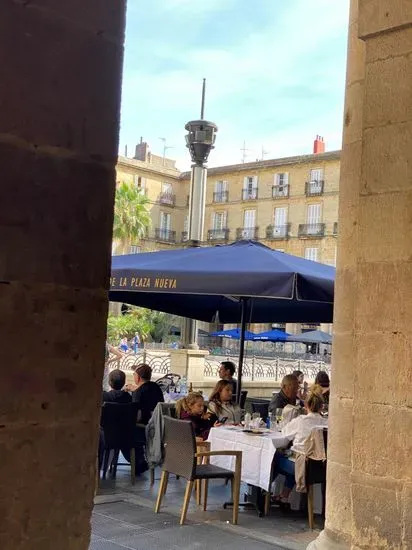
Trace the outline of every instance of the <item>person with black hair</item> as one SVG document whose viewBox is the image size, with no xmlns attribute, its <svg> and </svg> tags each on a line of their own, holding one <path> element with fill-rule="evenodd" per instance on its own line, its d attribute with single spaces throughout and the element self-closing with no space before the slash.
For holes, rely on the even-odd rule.
<svg viewBox="0 0 412 550">
<path fill-rule="evenodd" d="M 315 384 L 319 385 L 322 388 L 323 398 L 327 406 L 329 404 L 330 390 L 330 381 L 329 376 L 326 371 L 319 371 L 317 374 L 315 381 Z"/>
<path fill-rule="evenodd" d="M 236 368 L 235 364 L 231 361 L 224 361 L 220 363 L 219 372 L 219 377 L 223 380 L 229 381 L 232 386 L 232 393 L 235 397 L 237 388 L 237 380 L 233 378 L 234 374 L 235 374 Z"/>
<path fill-rule="evenodd" d="M 120 369 L 116 369 L 110 372 L 108 382 L 111 389 L 103 392 L 103 396 L 102 400 L 104 404 L 106 402 L 125 403 L 130 403 L 132 399 L 131 395 L 123 389 L 125 385 L 126 380 L 126 376 L 124 372 Z"/>
</svg>

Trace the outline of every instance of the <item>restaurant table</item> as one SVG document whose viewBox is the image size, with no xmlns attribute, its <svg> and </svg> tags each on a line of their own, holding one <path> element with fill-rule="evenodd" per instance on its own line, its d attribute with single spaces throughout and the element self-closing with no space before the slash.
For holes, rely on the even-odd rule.
<svg viewBox="0 0 412 550">
<path fill-rule="evenodd" d="M 260 516 L 264 511 L 264 507 L 262 495 L 262 490 L 271 491 L 272 473 L 272 464 L 276 449 L 287 448 L 289 440 L 276 430 L 267 430 L 261 435 L 244 432 L 242 427 L 234 426 L 223 426 L 211 429 L 208 440 L 212 451 L 229 450 L 242 450 L 242 462 L 241 481 L 257 489 L 252 492 L 252 500 Z M 234 471 L 235 463 L 233 457 L 227 456 L 211 457 L 211 464 Z M 322 495 L 319 486 L 314 486 L 314 505 L 316 513 L 320 513 L 322 509 Z M 299 507 L 301 494 L 292 491 L 290 501 L 293 510 Z"/>
</svg>

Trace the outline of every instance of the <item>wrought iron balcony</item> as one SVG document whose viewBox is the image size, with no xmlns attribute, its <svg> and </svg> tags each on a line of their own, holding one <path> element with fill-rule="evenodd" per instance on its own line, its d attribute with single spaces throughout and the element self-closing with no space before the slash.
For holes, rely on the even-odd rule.
<svg viewBox="0 0 412 550">
<path fill-rule="evenodd" d="M 333 236 L 337 236 L 338 234 L 338 222 L 334 222 L 333 229 Z"/>
<path fill-rule="evenodd" d="M 188 240 L 188 231 L 182 231 L 181 236 L 181 242 L 187 242 Z"/>
<path fill-rule="evenodd" d="M 267 226 L 266 233 L 266 240 L 284 240 L 289 239 L 290 225 L 292 224 L 289 223 L 281 225 L 271 225 Z"/>
<path fill-rule="evenodd" d="M 324 192 L 324 180 L 314 180 L 305 183 L 305 192 L 306 196 L 319 196 L 323 194 Z"/>
<path fill-rule="evenodd" d="M 258 198 L 258 188 L 256 187 L 254 188 L 250 188 L 242 189 L 242 199 L 243 201 L 252 200 L 257 200 Z"/>
<path fill-rule="evenodd" d="M 325 236 L 325 223 L 315 223 L 313 224 L 299 224 L 298 232 L 298 236 L 302 238 L 317 238 Z"/>
<path fill-rule="evenodd" d="M 223 228 L 221 229 L 212 229 L 208 231 L 207 238 L 208 241 L 227 241 L 229 238 L 229 229 L 227 228 Z"/>
<path fill-rule="evenodd" d="M 219 192 L 214 192 L 213 195 L 213 202 L 216 203 L 223 203 L 228 202 L 228 191 L 223 191 Z"/>
<path fill-rule="evenodd" d="M 162 192 L 159 196 L 159 201 L 161 204 L 173 206 L 175 205 L 175 201 L 176 197 L 174 194 L 167 192 Z"/>
<path fill-rule="evenodd" d="M 279 185 L 277 184 L 272 186 L 272 198 L 288 198 L 289 196 L 289 184 L 287 184 Z"/>
<path fill-rule="evenodd" d="M 156 228 L 155 231 L 155 239 L 158 241 L 164 242 L 175 243 L 176 241 L 176 231 L 173 231 L 168 229 L 160 228 Z"/>
<path fill-rule="evenodd" d="M 251 227 L 253 228 L 246 227 L 236 228 L 236 240 L 256 240 L 258 239 L 259 231 L 259 227 Z"/>
</svg>

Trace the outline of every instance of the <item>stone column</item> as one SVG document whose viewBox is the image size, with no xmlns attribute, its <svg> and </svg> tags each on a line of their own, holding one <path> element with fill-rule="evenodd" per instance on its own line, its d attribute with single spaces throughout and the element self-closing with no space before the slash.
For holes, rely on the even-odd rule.
<svg viewBox="0 0 412 550">
<path fill-rule="evenodd" d="M 103 369 L 108 280 L 110 267 L 112 221 L 118 136 L 125 2 L 93 0 L 7 0 L 1 5 L 0 28 L 0 102 L 1 108 L 0 139 L 0 161 L 2 172 L 0 187 L 0 367 L 0 549 L 5 550 L 40 550 L 51 547 L 61 550 L 88 550 L 90 534 L 90 518 L 95 488 L 95 471 Z"/>
<path fill-rule="evenodd" d="M 346 98 L 344 116 L 344 137 L 340 189 L 339 235 L 334 340 L 328 469 L 327 514 L 325 530 L 309 548 L 330 550 L 407 549 L 412 543 L 412 404 L 411 379 L 412 329 L 412 174 L 412 4 L 408 1 L 374 0 L 362 1 L 352 0 L 351 8 Z"/>
<path fill-rule="evenodd" d="M 172 373 L 180 374 L 182 376 L 186 376 L 188 383 L 188 387 L 191 383 L 195 386 L 204 381 L 205 358 L 210 352 L 204 350 L 180 349 L 178 350 L 171 350 L 170 355 L 170 369 Z"/>
</svg>

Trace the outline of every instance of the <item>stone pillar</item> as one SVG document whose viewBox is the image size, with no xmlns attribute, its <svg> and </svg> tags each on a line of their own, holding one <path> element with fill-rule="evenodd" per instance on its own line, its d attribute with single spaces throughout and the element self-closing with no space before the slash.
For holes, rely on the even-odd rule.
<svg viewBox="0 0 412 550">
<path fill-rule="evenodd" d="M 182 376 L 186 376 L 188 383 L 188 386 L 191 382 L 195 388 L 200 382 L 203 383 L 204 379 L 205 358 L 210 352 L 204 350 L 180 349 L 178 350 L 171 350 L 170 355 L 170 369 L 172 373 L 180 374 Z"/>
<path fill-rule="evenodd" d="M 39 550 L 52 547 L 61 550 L 88 550 L 90 534 L 90 519 L 95 488 L 95 472 L 103 367 L 116 161 L 117 154 L 125 1 L 77 0 L 7 0 L 2 3 L 0 21 L 1 110 L 0 161 L 2 172 L 0 188 L 0 368 L 2 372 L 0 388 L 0 549 L 5 550 Z"/>
<path fill-rule="evenodd" d="M 351 8 L 343 151 L 341 168 L 338 254 L 330 424 L 326 526 L 319 538 L 308 548 L 329 550 L 408 549 L 412 543 L 412 415 L 411 368 L 412 338 L 412 240 L 412 179 L 410 169 L 412 161 L 412 4 L 408 1 L 374 0 L 362 1 L 352 0 Z"/>
</svg>

